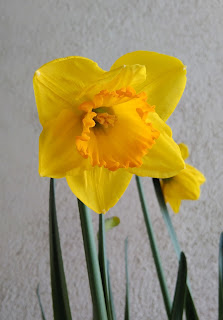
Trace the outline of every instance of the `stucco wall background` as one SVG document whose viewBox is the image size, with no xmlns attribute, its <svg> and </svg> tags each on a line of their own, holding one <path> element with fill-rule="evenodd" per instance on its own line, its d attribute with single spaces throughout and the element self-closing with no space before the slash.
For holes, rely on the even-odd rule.
<svg viewBox="0 0 223 320">
<path fill-rule="evenodd" d="M 191 155 L 188 162 L 206 174 L 207 182 L 203 187 L 200 200 L 196 202 L 184 202 L 178 215 L 170 214 L 181 245 L 188 259 L 188 271 L 195 302 L 201 319 L 217 319 L 218 281 L 218 245 L 220 233 L 223 229 L 222 192 L 223 170 L 223 123 L 222 104 L 223 66 L 222 61 L 223 1 L 128 1 L 98 1 L 60 1 L 50 0 L 44 1 L 4 1 L 0 2 L 1 66 L 1 136 L 1 181 L 0 262 L 0 320 L 41 319 L 35 291 L 39 282 L 40 292 L 47 319 L 52 319 L 50 283 L 48 232 L 48 199 L 49 179 L 38 177 L 38 138 L 41 131 L 33 93 L 32 80 L 34 71 L 43 64 L 53 59 L 73 55 L 85 56 L 94 60 L 104 69 L 108 69 L 118 57 L 125 53 L 136 50 L 149 50 L 176 56 L 187 65 L 187 86 L 182 99 L 168 123 L 172 128 L 175 141 L 189 144 Z M 131 314 L 133 319 L 166 319 L 163 303 L 138 199 L 134 179 L 120 201 L 106 216 L 118 215 L 121 220 L 120 226 L 107 234 L 107 242 L 117 319 L 123 319 L 125 286 L 124 275 L 124 238 L 129 237 L 129 259 Z M 76 200 L 67 185 L 65 179 L 57 180 L 57 206 L 62 248 L 73 319 L 91 319 L 91 303 Z M 177 270 L 177 262 L 162 219 L 153 190 L 151 179 L 145 178 L 143 182 L 171 294 L 174 290 Z M 98 216 L 92 213 L 96 231 Z"/>
</svg>

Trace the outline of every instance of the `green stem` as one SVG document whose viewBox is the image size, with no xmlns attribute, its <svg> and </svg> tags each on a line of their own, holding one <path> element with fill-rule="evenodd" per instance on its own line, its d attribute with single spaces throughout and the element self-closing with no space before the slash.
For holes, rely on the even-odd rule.
<svg viewBox="0 0 223 320">
<path fill-rule="evenodd" d="M 108 317 L 109 320 L 113 320 L 111 308 L 109 290 L 108 281 L 107 266 L 106 247 L 105 228 L 104 214 L 100 214 L 99 217 L 99 235 L 98 239 L 99 247 L 98 253 L 99 252 L 98 256 L 99 258 L 99 263 L 101 274 L 102 281 L 105 299 Z"/>
<path fill-rule="evenodd" d="M 178 260 L 180 260 L 181 250 L 172 222 L 166 205 L 159 179 L 155 178 L 153 178 L 153 183 L 155 191 L 163 218 L 167 228 L 170 237 L 176 253 Z M 186 302 L 185 307 L 187 315 L 187 319 L 191 319 L 191 320 L 195 319 L 197 320 L 198 318 L 197 312 L 193 301 L 189 280 L 187 280 L 187 284 L 186 291 L 187 289 Z"/>
<path fill-rule="evenodd" d="M 61 250 L 60 241 L 59 230 L 57 221 L 56 204 L 55 199 L 54 180 L 52 177 L 50 180 L 49 209 L 49 233 L 50 255 L 50 262 L 51 282 L 52 296 L 53 306 L 54 320 L 72 320 L 71 313 L 69 303 L 69 299 L 68 295 L 65 275 L 64 271 L 62 254 Z"/>
<path fill-rule="evenodd" d="M 111 307 L 113 320 L 116 320 L 117 319 L 116 316 L 115 308 L 114 303 L 112 291 L 110 279 L 109 265 L 109 261 L 107 261 L 107 266 L 108 282 L 109 292 Z"/>
<path fill-rule="evenodd" d="M 130 310 L 129 293 L 129 283 L 128 266 L 128 240 L 126 237 L 125 242 L 125 265 L 126 281 L 126 293 L 125 310 L 125 316 L 124 320 L 129 320 L 130 318 Z"/>
<path fill-rule="evenodd" d="M 103 290 L 101 277 L 96 247 L 95 242 L 93 229 L 91 217 L 88 207 L 86 206 L 78 199 L 78 203 L 82 232 L 83 239 L 86 259 L 88 274 L 91 293 L 93 306 L 94 320 L 106 320 L 108 319 L 107 315 L 105 302 Z"/>
<path fill-rule="evenodd" d="M 219 318 L 218 318 L 219 320 L 223 318 L 223 233 L 221 233 L 219 247 Z"/>
<path fill-rule="evenodd" d="M 176 253 L 176 254 L 179 260 L 180 258 L 181 249 L 173 226 L 168 211 L 161 188 L 159 179 L 155 178 L 153 178 L 153 183 L 156 194 L 160 208 L 162 215 L 168 231 L 170 237 Z"/>
<path fill-rule="evenodd" d="M 153 256 L 159 281 L 162 293 L 165 306 L 168 317 L 170 320 L 171 310 L 171 304 L 168 291 L 166 282 L 163 269 L 162 267 L 161 260 L 158 249 L 151 221 L 149 216 L 149 212 L 146 205 L 143 189 L 140 177 L 136 176 L 136 180 L 137 186 L 138 191 L 142 209 L 146 226 Z"/>
<path fill-rule="evenodd" d="M 187 275 L 187 265 L 186 258 L 183 252 L 182 252 L 180 256 L 180 257 L 177 280 L 176 284 L 175 291 L 172 308 L 171 313 L 171 320 L 182 320 L 184 308 L 186 293 L 187 295 L 187 287 L 186 283 Z M 189 318 L 191 320 L 195 318 Z"/>
<path fill-rule="evenodd" d="M 36 290 L 36 292 L 40 308 L 42 319 L 42 320 L 46 320 L 45 314 L 43 308 L 39 292 L 39 284 Z"/>
</svg>

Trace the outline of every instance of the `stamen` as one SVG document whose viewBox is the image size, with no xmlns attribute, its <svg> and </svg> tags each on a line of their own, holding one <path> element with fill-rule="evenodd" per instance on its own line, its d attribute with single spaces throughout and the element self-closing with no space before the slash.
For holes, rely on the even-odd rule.
<svg viewBox="0 0 223 320">
<path fill-rule="evenodd" d="M 108 114 L 107 112 L 105 113 L 98 113 L 95 118 L 94 116 L 94 121 L 95 121 L 100 124 L 104 126 L 106 128 L 108 128 L 110 126 L 114 127 L 116 120 L 117 122 L 117 117 L 116 115 Z"/>
</svg>

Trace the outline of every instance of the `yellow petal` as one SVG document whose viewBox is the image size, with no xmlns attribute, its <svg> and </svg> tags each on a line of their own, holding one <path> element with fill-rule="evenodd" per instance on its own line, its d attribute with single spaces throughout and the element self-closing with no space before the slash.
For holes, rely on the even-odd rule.
<svg viewBox="0 0 223 320">
<path fill-rule="evenodd" d="M 175 196 L 173 191 L 171 195 L 171 191 L 172 187 L 176 192 L 177 187 L 178 188 L 176 183 L 174 179 L 175 177 L 167 179 L 163 180 L 160 180 L 160 182 L 162 190 L 165 200 L 166 204 L 168 202 L 174 212 L 174 213 L 178 213 L 180 208 L 181 203 L 181 199 L 175 192 Z"/>
<path fill-rule="evenodd" d="M 148 99 L 148 104 L 156 106 L 156 111 L 163 120 L 166 121 L 172 113 L 177 105 L 183 93 L 185 87 L 186 81 L 186 68 L 181 61 L 174 57 L 169 56 L 153 52 L 143 51 L 137 51 L 135 52 L 128 53 L 119 58 L 114 64 L 111 69 L 113 69 L 126 64 L 129 65 L 134 64 L 138 64 L 145 65 L 146 69 L 147 77 L 145 82 L 136 88 L 137 92 L 144 91 L 147 93 Z"/>
<path fill-rule="evenodd" d="M 177 211 L 176 202 L 182 200 L 197 200 L 200 196 L 200 185 L 205 182 L 205 178 L 203 174 L 198 170 L 190 165 L 186 164 L 186 168 L 177 175 L 172 178 L 162 181 L 163 191 L 164 195 L 167 202 L 169 202 L 174 212 L 179 212 L 179 206 Z"/>
<path fill-rule="evenodd" d="M 72 108 L 79 113 L 77 106 L 79 104 L 76 100 L 83 88 L 90 83 L 99 79 L 105 72 L 94 62 L 86 58 L 78 57 L 68 57 L 66 58 L 56 59 L 44 65 L 35 72 L 33 82 L 34 90 L 39 117 L 41 124 L 44 126 L 48 120 L 55 118 L 64 108 Z"/>
<path fill-rule="evenodd" d="M 89 170 L 84 171 L 80 174 L 75 176 L 67 176 L 67 181 L 69 186 L 74 194 L 86 205 L 93 210 L 98 213 L 105 213 L 112 207 L 116 204 L 121 197 L 125 191 L 131 179 L 132 175 L 123 169 L 119 169 L 114 172 L 108 170 L 102 167 L 93 167 Z"/>
<path fill-rule="evenodd" d="M 180 186 L 184 186 L 184 188 L 180 188 L 180 193 L 183 199 L 193 200 L 197 200 L 200 196 L 200 185 L 204 183 L 206 180 L 204 175 L 198 170 L 192 166 L 188 164 L 186 164 L 186 168 L 179 173 L 176 177 L 174 177 L 177 182 L 178 182 Z"/>
<path fill-rule="evenodd" d="M 181 201 L 180 199 L 174 198 L 170 198 L 172 199 L 168 199 L 170 200 L 168 201 L 171 207 L 174 212 L 174 213 L 178 213 L 180 209 Z"/>
<path fill-rule="evenodd" d="M 119 89 L 128 87 L 130 86 L 134 88 L 144 82 L 146 78 L 146 67 L 138 64 L 134 65 L 125 65 L 104 73 L 97 81 L 91 83 L 84 88 L 79 97 L 81 98 L 85 96 L 91 99 L 98 93 L 103 90 L 114 91 Z"/>
<path fill-rule="evenodd" d="M 178 144 L 179 147 L 180 148 L 183 159 L 186 160 L 189 156 L 189 150 L 186 144 L 182 143 Z"/>
<path fill-rule="evenodd" d="M 157 178 L 168 178 L 173 176 L 180 172 L 186 166 L 181 155 L 180 149 L 172 138 L 172 132 L 169 126 L 155 113 L 149 113 L 148 119 L 147 121 L 151 123 L 154 128 L 160 132 L 160 136 L 152 147 L 144 157 L 142 166 L 139 168 L 132 168 L 128 170 L 130 172 L 140 176 L 147 176 Z"/>
<path fill-rule="evenodd" d="M 60 178 L 65 176 L 68 171 L 72 170 L 72 174 L 78 173 L 79 171 L 88 167 L 88 161 L 83 158 L 79 153 L 76 148 L 76 136 L 82 131 L 81 119 L 77 118 L 72 110 L 66 109 L 60 113 L 58 117 L 48 122 L 44 128 L 40 136 L 39 143 L 39 174 L 42 176 L 46 176 L 56 178 Z"/>
</svg>

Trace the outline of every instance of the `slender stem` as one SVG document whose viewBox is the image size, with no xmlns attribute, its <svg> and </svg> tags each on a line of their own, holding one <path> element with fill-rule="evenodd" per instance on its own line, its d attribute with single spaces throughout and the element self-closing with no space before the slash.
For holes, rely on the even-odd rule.
<svg viewBox="0 0 223 320">
<path fill-rule="evenodd" d="M 160 183 L 160 180 L 156 178 L 153 178 L 153 183 L 155 191 L 163 218 L 167 228 L 170 237 L 175 250 L 176 255 L 178 259 L 179 260 L 180 260 L 181 250 L 174 227 L 173 227 L 171 219 L 167 208 L 162 190 Z M 189 280 L 187 280 L 187 285 L 186 289 L 187 291 L 185 308 L 186 312 L 190 312 L 190 318 L 188 319 L 198 319 L 197 311 L 196 310 L 191 292 L 191 289 Z"/>
<path fill-rule="evenodd" d="M 175 290 L 175 292 L 173 302 L 171 313 L 171 320 L 178 320 L 182 319 L 183 315 L 185 300 L 185 299 L 187 292 L 187 286 L 186 282 L 187 276 L 187 263 L 186 258 L 183 252 L 182 252 L 180 256 L 177 279 Z M 192 320 L 195 318 L 186 318 Z"/>
<path fill-rule="evenodd" d="M 46 320 L 45 314 L 43 308 L 39 292 L 39 283 L 38 286 L 36 290 L 36 292 L 40 308 L 42 319 L 42 320 Z"/>
<path fill-rule="evenodd" d="M 221 233 L 219 247 L 219 316 L 218 318 L 219 320 L 223 318 L 223 233 Z"/>
<path fill-rule="evenodd" d="M 99 263 L 101 274 L 102 282 L 104 293 L 107 311 L 108 316 L 108 320 L 113 320 L 111 308 L 109 291 L 108 282 L 107 266 L 106 247 L 105 227 L 104 215 L 100 213 L 99 218 L 99 235 L 98 239 L 99 247 L 98 253 L 99 252 L 98 256 L 99 258 Z"/>
<path fill-rule="evenodd" d="M 162 215 L 168 231 L 178 259 L 180 259 L 180 257 L 181 249 L 173 226 L 168 211 L 161 188 L 159 179 L 153 178 L 153 183 L 156 194 L 160 208 Z"/>
<path fill-rule="evenodd" d="M 91 217 L 88 207 L 86 206 L 78 199 L 78 203 L 82 232 L 83 239 L 85 251 L 86 260 L 88 272 L 89 281 L 92 299 L 93 305 L 94 320 L 108 320 L 107 315 L 105 302 L 102 284 L 100 270 L 98 260 L 97 252 L 95 242 L 93 229 Z"/>
<path fill-rule="evenodd" d="M 160 285 L 166 310 L 169 319 L 170 319 L 171 311 L 171 304 L 168 291 L 166 282 L 163 269 L 162 267 L 161 260 L 158 249 L 151 221 L 149 216 L 149 212 L 146 205 L 143 189 L 140 177 L 136 176 L 136 180 L 137 186 L 138 191 L 142 209 L 146 226 L 152 252 Z"/>
<path fill-rule="evenodd" d="M 128 240 L 126 237 L 125 242 L 125 265 L 126 281 L 126 293 L 125 310 L 125 316 L 124 320 L 129 320 L 130 318 L 130 310 L 129 293 L 129 283 L 128 266 Z"/>
<path fill-rule="evenodd" d="M 57 221 L 56 204 L 55 197 L 54 180 L 52 177 L 50 180 L 49 207 L 49 234 L 50 256 L 50 266 L 51 280 L 52 298 L 53 306 L 54 320 L 58 320 L 62 319 L 67 320 L 71 320 L 72 318 L 69 304 L 69 300 L 67 288 L 65 275 L 64 271 L 62 254 L 61 250 L 60 241 L 59 230 Z"/>
<path fill-rule="evenodd" d="M 109 292 L 111 307 L 113 320 L 116 320 L 117 319 L 116 316 L 115 308 L 114 303 L 112 291 L 110 279 L 109 263 L 109 261 L 107 261 L 107 266 L 108 282 Z"/>
</svg>

